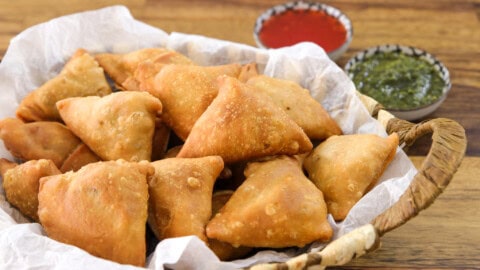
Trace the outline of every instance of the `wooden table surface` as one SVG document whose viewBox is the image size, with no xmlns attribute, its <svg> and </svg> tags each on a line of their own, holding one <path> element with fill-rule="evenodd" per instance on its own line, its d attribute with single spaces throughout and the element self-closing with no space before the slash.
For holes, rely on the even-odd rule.
<svg viewBox="0 0 480 270">
<path fill-rule="evenodd" d="M 450 185 L 431 207 L 406 224 L 382 237 L 382 247 L 377 251 L 355 260 L 342 268 L 354 269 L 383 268 L 410 269 L 414 268 L 445 269 L 480 269 L 480 78 L 480 0 L 405 0 L 401 1 L 375 0 L 339 0 L 335 1 L 322 1 L 342 9 L 351 18 L 354 29 L 354 39 L 348 51 L 337 63 L 342 67 L 355 52 L 368 47 L 386 43 L 398 43 L 422 48 L 438 57 L 449 69 L 453 86 L 444 104 L 428 118 L 446 117 L 457 121 L 465 128 L 469 142 L 466 157 Z M 5 53 L 10 39 L 28 27 L 62 15 L 118 4 L 127 5 L 134 17 L 168 32 L 179 32 L 202 35 L 254 45 L 252 31 L 256 17 L 267 8 L 285 1 L 263 0 L 227 0 L 223 1 L 209 0 L 200 1 L 180 0 L 173 1 L 151 0 L 104 0 L 98 1 L 73 0 L 69 1 L 57 0 L 0 0 L 0 57 Z M 416 165 L 420 164 L 429 148 L 429 139 L 419 141 L 409 154 Z"/>
</svg>

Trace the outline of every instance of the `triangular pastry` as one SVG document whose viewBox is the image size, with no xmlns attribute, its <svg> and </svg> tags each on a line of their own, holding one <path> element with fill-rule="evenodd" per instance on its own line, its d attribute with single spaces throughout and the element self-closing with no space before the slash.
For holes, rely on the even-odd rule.
<svg viewBox="0 0 480 270">
<path fill-rule="evenodd" d="M 250 163 L 245 170 L 246 180 L 235 192 L 218 214 L 206 225 L 207 237 L 230 243 L 234 246 L 266 247 L 277 248 L 293 246 L 301 247 L 315 241 L 328 241 L 334 232 L 327 220 L 327 209 L 322 193 L 310 180 L 306 178 L 297 160 L 286 156 L 282 156 L 267 161 Z"/>
<path fill-rule="evenodd" d="M 103 96 L 111 93 L 111 89 L 105 77 L 103 70 L 98 64 L 92 56 L 82 49 L 79 49 L 65 65 L 61 72 L 41 86 L 30 93 L 24 98 L 18 107 L 16 113 L 17 117 L 27 122 L 36 121 L 62 121 L 55 105 L 57 101 L 70 97 L 93 96 Z"/>
<path fill-rule="evenodd" d="M 148 59 L 139 63 L 134 71 L 132 76 L 128 77 L 123 83 L 122 85 L 125 89 L 130 90 L 136 90 L 145 91 L 153 93 L 154 83 L 154 79 L 157 74 L 166 66 L 171 64 L 180 65 L 192 65 L 194 64 L 190 59 L 179 53 L 174 51 L 168 51 L 152 59 Z"/>
<path fill-rule="evenodd" d="M 37 160 L 32 160 L 18 165 L 3 158 L 0 161 L 0 173 L 3 180 L 3 186 L 7 200 L 10 204 L 16 207 L 21 213 L 35 221 L 38 221 L 38 217 L 37 213 L 38 207 L 38 195 L 40 178 L 47 176 L 61 174 L 61 173 L 52 161 L 43 159 Z"/>
<path fill-rule="evenodd" d="M 65 126 L 57 122 L 42 121 L 36 122 L 24 123 L 18 119 L 14 118 L 5 118 L 0 121 L 0 139 L 2 139 L 5 146 L 13 156 L 24 161 L 40 159 L 47 159 L 52 160 L 59 169 L 65 160 L 78 146 L 82 144 L 81 140 Z"/>
<path fill-rule="evenodd" d="M 255 62 L 251 62 L 253 63 L 250 63 L 243 65 L 238 76 L 238 78 L 241 82 L 245 83 L 246 82 L 251 78 L 259 75 L 257 68 L 257 64 Z"/>
<path fill-rule="evenodd" d="M 183 145 L 177 145 L 172 147 L 168 149 L 167 150 L 165 154 L 164 154 L 162 158 L 164 159 L 167 158 L 173 158 L 177 156 L 182 146 Z"/>
<path fill-rule="evenodd" d="M 207 109 L 196 122 L 190 134 L 177 157 L 197 157 L 211 155 L 220 155 L 226 164 L 270 155 L 285 154 L 292 155 L 307 152 L 312 149 L 312 143 L 303 131 L 283 110 L 273 103 L 269 97 L 257 92 L 249 86 L 232 77 L 220 76 L 218 80 L 219 84 L 219 91 L 218 95 Z"/>
<path fill-rule="evenodd" d="M 321 140 L 333 135 L 340 135 L 342 132 L 338 125 L 322 106 L 322 105 L 313 98 L 308 90 L 303 88 L 298 84 L 292 81 L 269 77 L 264 75 L 250 77 L 246 84 L 253 86 L 256 90 L 264 93 L 271 97 L 273 101 L 285 111 L 305 132 L 311 139 L 319 139 Z"/>
<path fill-rule="evenodd" d="M 230 65 L 212 66 L 205 67 L 201 66 L 173 65 L 166 66 L 155 76 L 154 87 L 150 92 L 161 100 L 164 107 L 162 118 L 165 122 L 181 139 L 185 140 L 194 124 L 216 96 L 218 92 L 217 77 L 221 75 L 226 75 L 236 77 L 239 75 L 241 67 L 239 64 L 228 64 Z"/>
<path fill-rule="evenodd" d="M 82 167 L 87 164 L 96 162 L 101 161 L 101 158 L 92 151 L 89 147 L 82 142 L 77 148 L 73 150 L 70 154 L 63 162 L 61 167 L 59 168 L 62 173 L 69 171 L 77 171 Z"/>
<path fill-rule="evenodd" d="M 9 160 L 4 158 L 0 158 L 0 176 L 3 178 L 6 172 L 11 169 L 16 167 L 18 164 L 14 162 L 10 161 Z"/>
<path fill-rule="evenodd" d="M 101 98 L 97 97 L 70 98 L 58 102 L 57 106 L 64 121 L 69 128 L 94 152 L 104 160 L 110 160 L 123 159 L 130 161 L 150 160 L 152 149 L 152 142 L 155 126 L 155 119 L 161 113 L 162 105 L 158 99 L 145 92 L 126 91 L 128 92 L 117 92 Z"/>
<path fill-rule="evenodd" d="M 172 63 L 181 64 L 192 64 L 192 61 L 186 57 L 174 51 L 164 48 L 144 48 L 125 54 L 103 53 L 95 55 L 95 58 L 104 69 L 107 74 L 111 77 L 118 86 L 126 90 L 140 90 L 140 84 L 158 72 L 163 65 Z M 145 62 L 151 63 L 140 69 L 139 74 L 135 75 L 137 69 Z"/>
<path fill-rule="evenodd" d="M 309 156 L 304 160 L 304 166 L 308 173 L 308 176 L 323 193 L 328 206 L 328 210 L 337 221 L 344 219 L 350 210 L 357 202 L 365 194 L 375 185 L 395 155 L 399 140 L 397 134 L 393 133 L 386 138 L 373 134 L 359 134 L 335 136 L 330 137 L 315 148 Z"/>
<path fill-rule="evenodd" d="M 243 246 L 237 247 L 232 246 L 231 244 L 214 239 L 208 238 L 208 246 L 215 254 L 220 260 L 224 261 L 237 259 L 242 257 L 249 253 L 253 248 Z M 215 216 L 231 197 L 234 192 L 233 190 L 221 190 L 214 193 L 212 197 L 212 217 Z"/>
<path fill-rule="evenodd" d="M 156 236 L 160 240 L 167 238 L 191 235 L 197 235 L 202 241 L 207 241 L 205 234 L 205 227 L 211 216 L 213 186 L 217 177 L 223 169 L 223 162 L 221 158 L 217 156 L 209 156 L 211 157 L 194 158 L 190 159 L 174 158 L 170 158 L 157 161 L 151 163 L 155 168 L 155 174 L 149 182 L 149 215 L 148 222 Z"/>
<path fill-rule="evenodd" d="M 167 151 L 168 145 L 170 138 L 171 129 L 161 121 L 158 118 L 156 121 L 155 129 L 152 142 L 152 150 L 151 161 L 159 160 L 163 158 Z"/>
<path fill-rule="evenodd" d="M 40 221 L 48 236 L 58 241 L 76 246 L 83 249 L 93 255 L 120 263 L 144 267 L 146 254 L 146 243 L 145 239 L 148 201 L 148 179 L 153 173 L 154 169 L 148 162 L 132 163 L 119 160 L 92 163 L 85 166 L 77 172 L 69 172 L 59 175 L 44 177 L 40 180 L 39 201 L 39 208 L 38 213 Z"/>
</svg>

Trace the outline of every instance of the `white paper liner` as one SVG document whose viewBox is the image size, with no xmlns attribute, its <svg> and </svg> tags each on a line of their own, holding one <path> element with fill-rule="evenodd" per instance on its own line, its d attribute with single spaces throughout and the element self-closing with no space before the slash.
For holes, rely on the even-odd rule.
<svg viewBox="0 0 480 270">
<path fill-rule="evenodd" d="M 321 48 L 312 43 L 303 43 L 290 47 L 267 51 L 245 45 L 198 36 L 175 33 L 169 35 L 163 31 L 135 20 L 124 6 L 114 6 L 98 10 L 69 15 L 29 28 L 13 39 L 0 65 L 0 119 L 14 116 L 16 107 L 26 94 L 58 74 L 67 59 L 80 47 L 92 53 L 103 52 L 124 53 L 142 48 L 165 46 L 184 54 L 200 65 L 215 65 L 236 62 L 242 63 L 257 62 L 260 71 L 270 76 L 292 80 L 311 90 L 312 96 L 319 100 L 346 134 L 359 133 L 372 133 L 387 136 L 382 126 L 370 116 L 357 97 L 353 83 L 337 65 L 329 59 Z M 39 224 L 24 224 L 27 220 L 5 201 L 4 190 L 0 186 L 0 265 L 10 269 L 30 268 L 41 269 L 137 269 L 131 266 L 122 265 L 95 257 L 78 248 L 58 242 L 46 237 Z M 233 269 L 259 263 L 278 261 L 285 261 L 292 256 L 309 250 L 309 248 L 274 251 L 262 251 L 249 258 L 230 262 L 222 262 L 196 237 L 183 237 L 161 241 L 148 259 L 146 267 L 150 269 Z M 337 224 L 330 218 L 336 238 L 368 222 L 395 203 L 413 178 L 417 171 L 403 151 L 398 148 L 397 155 L 380 180 L 378 185 L 357 203 L 343 222 Z M 13 158 L 0 142 L 0 157 Z M 313 251 L 322 245 L 312 244 Z"/>
</svg>

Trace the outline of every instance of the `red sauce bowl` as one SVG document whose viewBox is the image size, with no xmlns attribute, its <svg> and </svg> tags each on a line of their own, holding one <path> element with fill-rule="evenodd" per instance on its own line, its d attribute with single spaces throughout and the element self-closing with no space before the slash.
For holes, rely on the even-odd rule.
<svg viewBox="0 0 480 270">
<path fill-rule="evenodd" d="M 348 48 L 351 42 L 353 35 L 353 29 L 350 19 L 338 9 L 328 5 L 320 3 L 314 3 L 299 1 L 275 6 L 267 10 L 257 18 L 254 29 L 254 38 L 258 47 L 269 49 L 277 48 L 294 45 L 300 42 L 313 42 L 323 48 L 330 58 L 334 61 L 338 59 Z"/>
</svg>

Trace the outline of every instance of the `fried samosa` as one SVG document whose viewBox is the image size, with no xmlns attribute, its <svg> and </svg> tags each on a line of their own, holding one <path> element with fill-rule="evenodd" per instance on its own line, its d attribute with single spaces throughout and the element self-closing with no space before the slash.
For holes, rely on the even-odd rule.
<svg viewBox="0 0 480 270">
<path fill-rule="evenodd" d="M 178 146 L 174 146 L 171 148 L 167 149 L 167 151 L 163 157 L 164 159 L 169 158 L 173 158 L 177 156 L 181 149 L 182 145 L 176 145 Z"/>
<path fill-rule="evenodd" d="M 301 247 L 315 241 L 328 241 L 334 232 L 327 220 L 327 209 L 322 193 L 310 180 L 306 178 L 297 160 L 287 156 L 280 156 L 277 158 L 262 162 L 254 162 L 249 164 L 245 171 L 246 180 L 235 192 L 218 214 L 213 217 L 206 227 L 207 236 L 237 246 L 264 247 L 279 248 L 293 246 Z"/>
<path fill-rule="evenodd" d="M 96 162 L 101 161 L 100 157 L 95 154 L 91 149 L 82 142 L 63 162 L 62 166 L 59 168 L 62 173 L 69 171 L 77 171 L 82 167 L 87 164 Z"/>
<path fill-rule="evenodd" d="M 153 137 L 152 146 L 152 150 L 151 161 L 153 161 L 162 159 L 165 155 L 167 151 L 171 131 L 170 128 L 157 118 Z"/>
<path fill-rule="evenodd" d="M 335 136 L 330 137 L 315 148 L 309 156 L 304 160 L 304 167 L 307 171 L 309 177 L 323 193 L 328 206 L 328 210 L 337 221 L 343 220 L 355 203 L 375 185 L 395 155 L 399 140 L 397 134 L 393 133 L 386 138 L 373 134 L 359 134 Z"/>
<path fill-rule="evenodd" d="M 293 155 L 310 151 L 313 147 L 311 141 L 299 126 L 267 96 L 257 92 L 249 86 L 232 77 L 222 76 L 218 77 L 219 89 L 218 95 L 207 109 L 196 122 L 191 132 L 177 157 L 198 157 L 210 155 L 220 155 L 226 164 L 266 156 L 281 154 Z"/>
<path fill-rule="evenodd" d="M 0 158 L 0 176 L 4 177 L 4 174 L 9 170 L 17 166 L 18 164 L 14 162 L 10 161 L 9 160 L 4 158 Z"/>
<path fill-rule="evenodd" d="M 111 89 L 105 77 L 103 70 L 98 64 L 92 56 L 82 49 L 79 49 L 65 65 L 61 72 L 55 77 L 51 79 L 41 86 L 33 91 L 24 98 L 18 107 L 16 113 L 17 117 L 26 122 L 37 121 L 62 121 L 56 107 L 56 102 L 69 97 L 98 96 L 103 96 L 111 93 Z"/>
<path fill-rule="evenodd" d="M 0 172 L 3 179 L 3 186 L 7 200 L 10 204 L 16 207 L 21 213 L 35 221 L 39 220 L 37 215 L 39 186 L 40 178 L 47 176 L 56 175 L 61 173 L 52 161 L 44 159 L 28 161 L 18 165 L 15 163 L 2 158 L 0 161 Z"/>
<path fill-rule="evenodd" d="M 149 59 L 139 63 L 133 74 L 133 76 L 126 79 L 124 83 L 122 84 L 125 89 L 137 89 L 141 91 L 145 91 L 153 93 L 154 83 L 154 79 L 157 74 L 166 66 L 171 64 L 180 65 L 192 65 L 194 64 L 191 60 L 184 56 L 174 51 L 169 51 L 159 56 L 153 60 Z"/>
<path fill-rule="evenodd" d="M 150 92 L 162 101 L 164 108 L 162 118 L 169 127 L 183 140 L 187 138 L 194 124 L 216 96 L 218 92 L 218 86 L 216 80 L 219 75 L 226 75 L 236 77 L 239 75 L 241 67 L 239 64 L 231 64 L 227 65 L 202 67 L 204 66 L 171 65 L 165 66 L 156 76 L 154 82 L 154 89 Z"/>
<path fill-rule="evenodd" d="M 94 57 L 104 69 L 106 73 L 110 76 L 119 87 L 126 90 L 140 90 L 140 84 L 144 83 L 148 84 L 148 80 L 153 76 L 166 64 L 193 64 L 191 60 L 184 56 L 174 51 L 164 48 L 146 48 L 123 54 L 106 53 L 98 54 Z"/>
<path fill-rule="evenodd" d="M 218 156 L 209 156 L 211 157 L 194 158 L 190 159 L 174 158 L 170 158 L 157 161 L 151 163 L 155 168 L 155 175 L 149 182 L 149 215 L 148 222 L 153 232 L 159 240 L 167 238 L 191 235 L 197 235 L 202 241 L 207 241 L 205 234 L 205 227 L 211 216 L 213 187 L 216 179 L 222 170 L 224 165 L 222 159 Z"/>
<path fill-rule="evenodd" d="M 242 257 L 249 253 L 253 248 L 240 246 L 241 247 L 235 247 L 228 243 L 224 242 L 214 239 L 208 239 L 208 246 L 217 256 L 220 260 L 224 261 L 237 259 Z M 215 216 L 231 197 L 234 192 L 233 190 L 222 190 L 214 193 L 212 197 L 212 217 Z"/>
<path fill-rule="evenodd" d="M 44 177 L 40 180 L 39 201 L 39 208 L 38 213 L 40 221 L 48 236 L 58 241 L 76 246 L 83 249 L 93 255 L 120 263 L 140 266 L 144 266 L 146 254 L 146 244 L 145 240 L 148 202 L 148 179 L 154 172 L 153 167 L 147 162 L 128 162 L 121 160 L 92 163 L 85 166 L 77 172 L 69 172 L 59 175 Z"/>
<path fill-rule="evenodd" d="M 47 159 L 52 160 L 57 167 L 61 167 L 65 159 L 82 143 L 80 139 L 73 134 L 67 127 L 57 122 L 42 121 L 38 122 L 24 123 L 20 120 L 16 118 L 5 118 L 0 121 L 0 137 L 3 141 L 6 147 L 14 157 L 26 161 L 40 159 Z"/>
<path fill-rule="evenodd" d="M 342 132 L 339 126 L 322 106 L 322 105 L 313 98 L 308 90 L 303 88 L 298 84 L 292 81 L 269 77 L 264 75 L 250 77 L 246 84 L 253 86 L 255 90 L 267 94 L 279 106 L 303 129 L 310 139 L 317 139 L 322 140 L 333 135 L 340 135 Z"/>
<path fill-rule="evenodd" d="M 125 92 L 117 92 L 101 98 L 97 97 L 70 98 L 58 102 L 57 106 L 64 121 L 69 128 L 94 152 L 104 160 L 110 160 L 123 159 L 130 161 L 150 160 L 152 151 L 152 142 L 155 126 L 155 120 L 162 110 L 162 105 L 158 99 L 145 92 L 140 92 L 129 91 Z"/>
<path fill-rule="evenodd" d="M 251 78 L 259 75 L 256 63 L 252 62 L 253 63 L 250 63 L 243 65 L 240 71 L 238 78 L 241 82 L 245 83 Z"/>
</svg>

